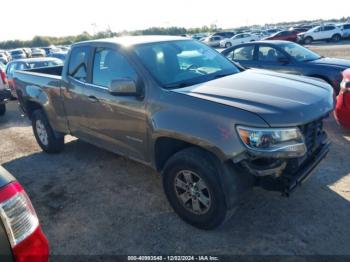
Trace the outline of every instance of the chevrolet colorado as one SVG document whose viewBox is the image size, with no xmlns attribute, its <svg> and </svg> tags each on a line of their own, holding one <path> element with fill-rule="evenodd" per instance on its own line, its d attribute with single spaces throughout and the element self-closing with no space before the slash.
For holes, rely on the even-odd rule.
<svg viewBox="0 0 350 262">
<path fill-rule="evenodd" d="M 18 71 L 14 73 L 15 86 L 21 107 L 31 120 L 34 134 L 38 143 L 45 152 L 52 153 L 60 152 L 64 146 L 64 135 L 70 134 L 97 146 L 151 166 L 161 174 L 165 193 L 172 207 L 182 219 L 199 228 L 210 229 L 217 227 L 228 218 L 239 202 L 253 186 L 260 186 L 268 190 L 280 191 L 286 196 L 308 177 L 328 152 L 330 146 L 321 121 L 333 110 L 334 104 L 332 87 L 321 80 L 260 70 L 244 70 L 211 48 L 200 42 L 180 37 L 162 36 L 137 36 L 82 42 L 73 45 L 64 66 Z"/>
</svg>

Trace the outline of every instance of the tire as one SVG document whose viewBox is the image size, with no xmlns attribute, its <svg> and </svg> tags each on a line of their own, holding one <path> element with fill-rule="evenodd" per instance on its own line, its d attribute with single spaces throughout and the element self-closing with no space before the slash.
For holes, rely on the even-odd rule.
<svg viewBox="0 0 350 262">
<path fill-rule="evenodd" d="M 64 135 L 56 135 L 49 122 L 46 116 L 42 110 L 37 110 L 32 113 L 32 126 L 35 137 L 37 142 L 42 149 L 44 151 L 48 153 L 58 153 L 62 151 L 64 147 Z"/>
<path fill-rule="evenodd" d="M 228 48 L 232 46 L 233 45 L 229 42 L 228 41 L 225 45 L 225 48 Z"/>
<path fill-rule="evenodd" d="M 220 181 L 219 171 L 212 162 L 209 153 L 197 148 L 192 147 L 181 151 L 177 153 L 168 160 L 165 166 L 162 177 L 163 181 L 163 187 L 168 200 L 174 210 L 183 220 L 196 227 L 202 229 L 214 229 L 223 223 L 232 213 L 227 208 L 225 196 Z M 193 183 L 191 187 L 191 182 Z"/>
<path fill-rule="evenodd" d="M 333 35 L 331 39 L 333 42 L 337 42 L 340 41 L 341 37 L 342 36 L 338 34 L 334 34 L 336 35 Z"/>
<path fill-rule="evenodd" d="M 0 103 L 0 116 L 1 116 L 5 115 L 6 111 L 6 104 L 4 103 Z"/>
<path fill-rule="evenodd" d="M 313 42 L 313 38 L 309 36 L 305 38 L 304 43 L 307 44 L 311 44 Z"/>
</svg>

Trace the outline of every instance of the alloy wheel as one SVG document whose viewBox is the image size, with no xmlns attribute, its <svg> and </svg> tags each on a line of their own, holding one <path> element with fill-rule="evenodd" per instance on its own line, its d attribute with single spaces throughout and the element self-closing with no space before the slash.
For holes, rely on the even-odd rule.
<svg viewBox="0 0 350 262">
<path fill-rule="evenodd" d="M 200 176 L 194 172 L 187 170 L 182 170 L 175 175 L 174 185 L 177 198 L 185 209 L 197 215 L 202 215 L 208 212 L 211 206 L 211 201 L 212 203 L 210 191 L 204 180 Z"/>
</svg>

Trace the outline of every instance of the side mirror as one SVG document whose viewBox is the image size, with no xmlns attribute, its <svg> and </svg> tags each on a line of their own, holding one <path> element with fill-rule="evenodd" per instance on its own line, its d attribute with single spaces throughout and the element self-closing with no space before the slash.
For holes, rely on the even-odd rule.
<svg viewBox="0 0 350 262">
<path fill-rule="evenodd" d="M 286 65 L 284 64 L 289 64 L 289 59 L 285 57 L 280 57 L 277 59 L 278 63 L 282 64 Z"/>
<path fill-rule="evenodd" d="M 117 80 L 112 80 L 108 88 L 109 93 L 116 96 L 138 96 L 139 94 L 135 81 L 130 79 L 115 79 Z"/>
</svg>

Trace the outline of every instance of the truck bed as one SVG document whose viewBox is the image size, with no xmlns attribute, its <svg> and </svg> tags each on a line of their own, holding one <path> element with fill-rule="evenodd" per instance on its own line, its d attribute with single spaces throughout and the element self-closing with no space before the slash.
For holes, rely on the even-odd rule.
<svg viewBox="0 0 350 262">
<path fill-rule="evenodd" d="M 65 129 L 66 120 L 65 120 L 63 104 L 61 96 L 61 90 L 62 78 L 61 73 L 64 67 L 60 66 L 55 67 L 39 68 L 22 71 L 14 71 L 14 84 L 18 99 L 22 109 L 28 116 L 36 107 L 43 107 L 54 129 L 60 131 Z"/>
<path fill-rule="evenodd" d="M 61 76 L 63 68 L 63 66 L 55 66 L 53 67 L 46 67 L 30 69 L 22 71 L 23 72 L 33 73 L 37 73 L 49 75 Z"/>
</svg>

